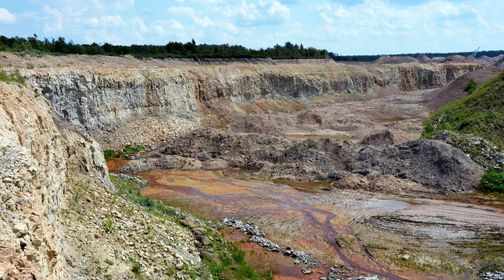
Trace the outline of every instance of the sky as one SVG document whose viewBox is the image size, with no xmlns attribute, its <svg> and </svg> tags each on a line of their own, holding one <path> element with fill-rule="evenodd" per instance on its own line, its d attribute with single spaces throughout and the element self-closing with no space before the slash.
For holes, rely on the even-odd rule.
<svg viewBox="0 0 504 280">
<path fill-rule="evenodd" d="M 221 43 L 238 44 L 251 48 L 267 47 L 288 42 L 323 48 L 342 55 L 472 51 L 479 47 L 484 50 L 504 50 L 504 0 L 324 0 L 320 1 L 298 0 L 88 0 L 0 0 L 0 35 L 29 37 L 36 33 L 39 38 L 57 38 L 61 36 L 78 43 L 149 44 L 165 44 L 170 41 L 189 41 L 194 38 L 197 43 Z"/>
</svg>

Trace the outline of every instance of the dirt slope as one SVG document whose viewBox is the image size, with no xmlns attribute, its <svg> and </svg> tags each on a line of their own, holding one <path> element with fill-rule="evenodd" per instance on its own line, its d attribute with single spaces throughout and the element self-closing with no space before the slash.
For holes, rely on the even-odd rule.
<svg viewBox="0 0 504 280">
<path fill-rule="evenodd" d="M 465 74 L 452 82 L 440 88 L 435 90 L 427 96 L 428 101 L 426 103 L 427 107 L 432 111 L 436 110 L 442 106 L 468 94 L 464 90 L 464 88 L 468 82 L 472 79 L 478 83 L 480 86 L 496 75 L 500 72 L 497 68 L 492 67 L 478 70 Z"/>
</svg>

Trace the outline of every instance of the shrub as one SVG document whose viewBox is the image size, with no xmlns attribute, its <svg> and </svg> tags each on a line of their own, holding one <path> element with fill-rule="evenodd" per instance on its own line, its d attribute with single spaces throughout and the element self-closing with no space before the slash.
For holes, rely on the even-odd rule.
<svg viewBox="0 0 504 280">
<path fill-rule="evenodd" d="M 155 208 L 156 204 L 156 202 L 152 199 L 148 197 L 139 196 L 139 201 L 140 205 L 145 207 L 151 209 Z"/>
<path fill-rule="evenodd" d="M 128 145 L 123 148 L 122 153 L 127 156 L 131 155 L 135 153 L 137 153 L 144 150 L 144 147 L 142 146 L 136 145 L 138 146 L 130 146 Z"/>
<path fill-rule="evenodd" d="M 241 264 L 245 262 L 245 254 L 243 250 L 242 250 L 237 249 L 232 252 L 232 256 L 235 262 Z"/>
<path fill-rule="evenodd" d="M 144 146 L 136 145 L 138 146 L 132 146 L 128 145 L 123 148 L 123 149 L 119 151 L 109 150 L 105 150 L 104 152 L 104 156 L 106 160 L 114 158 L 122 158 L 129 159 L 132 155 L 142 151 L 145 149 Z"/>
<path fill-rule="evenodd" d="M 104 152 L 104 156 L 106 160 L 113 158 L 119 157 L 118 156 L 118 155 L 115 151 L 111 150 L 105 150 Z"/>
<path fill-rule="evenodd" d="M 486 192 L 497 192 L 504 193 L 504 172 L 488 171 L 482 178 L 480 184 L 478 188 L 479 191 Z"/>
<path fill-rule="evenodd" d="M 465 85 L 464 90 L 466 92 L 470 94 L 476 90 L 477 86 L 476 80 L 475 82 L 473 79 L 470 79 L 468 83 Z"/>
</svg>

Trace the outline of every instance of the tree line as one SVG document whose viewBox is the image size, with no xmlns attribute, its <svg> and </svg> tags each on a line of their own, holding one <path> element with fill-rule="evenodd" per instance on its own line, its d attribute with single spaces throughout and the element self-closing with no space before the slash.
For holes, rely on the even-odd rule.
<svg viewBox="0 0 504 280">
<path fill-rule="evenodd" d="M 332 59 L 336 61 L 357 62 L 372 62 L 376 60 L 383 55 L 340 55 L 333 53 L 329 53 L 329 55 Z M 388 56 L 401 56 L 418 57 L 424 55 L 430 58 L 443 57 L 447 57 L 455 55 L 460 55 L 466 57 L 475 54 L 472 52 L 453 52 L 449 53 L 420 53 L 398 54 L 391 54 Z M 483 56 L 494 57 L 499 55 L 504 54 L 504 50 L 491 50 L 487 51 L 478 51 L 474 57 L 479 58 Z"/>
<path fill-rule="evenodd" d="M 278 44 L 272 47 L 257 49 L 250 49 L 240 45 L 218 44 L 198 44 L 193 40 L 185 43 L 179 42 L 170 42 L 165 45 L 116 45 L 108 43 L 100 44 L 95 43 L 89 44 L 77 44 L 60 37 L 57 39 L 39 39 L 35 33 L 33 36 L 25 38 L 19 37 L 10 37 L 0 36 L 0 51 L 22 52 L 29 53 L 69 54 L 107 55 L 114 56 L 131 55 L 138 58 L 281 58 L 285 59 L 304 58 L 328 58 L 329 54 L 327 50 L 310 47 L 305 48 L 302 44 L 298 45 L 287 42 L 282 46 Z"/>
</svg>

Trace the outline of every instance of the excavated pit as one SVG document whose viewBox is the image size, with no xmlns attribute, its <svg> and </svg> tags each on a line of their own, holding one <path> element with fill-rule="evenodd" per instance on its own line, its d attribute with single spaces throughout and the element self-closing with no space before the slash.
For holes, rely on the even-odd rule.
<svg viewBox="0 0 504 280">
<path fill-rule="evenodd" d="M 304 251 L 322 261 L 320 266 L 307 268 L 291 259 L 263 249 L 235 231 L 222 227 L 222 234 L 246 251 L 247 260 L 262 271 L 274 270 L 275 279 L 337 279 L 358 279 L 365 276 L 387 279 L 475 279 L 489 267 L 502 270 L 504 243 L 504 209 L 500 200 L 471 194 L 484 170 L 461 151 L 442 141 L 419 140 L 422 122 L 431 111 L 447 100 L 460 96 L 461 76 L 484 67 L 478 63 L 417 63 L 340 64 L 330 60 L 288 61 L 221 62 L 217 61 L 201 63 L 185 60 L 142 60 L 96 56 L 22 57 L 3 52 L 0 65 L 9 71 L 18 68 L 43 106 L 51 106 L 54 120 L 67 135 L 69 163 L 83 174 L 102 167 L 95 158 L 81 157 L 82 149 L 100 152 L 90 138 L 96 139 L 103 149 L 118 149 L 128 145 L 143 145 L 147 151 L 134 156 L 131 160 L 113 159 L 106 162 L 110 171 L 129 173 L 145 179 L 150 183 L 142 194 L 189 211 L 202 218 L 217 221 L 230 217 L 254 222 L 265 232 L 268 239 L 282 246 Z M 83 134 L 75 144 L 71 138 L 76 130 Z M 494 70 L 475 74 L 483 77 Z M 61 139 L 56 131 L 52 139 Z M 445 88 L 450 96 L 443 96 Z"/>
</svg>

